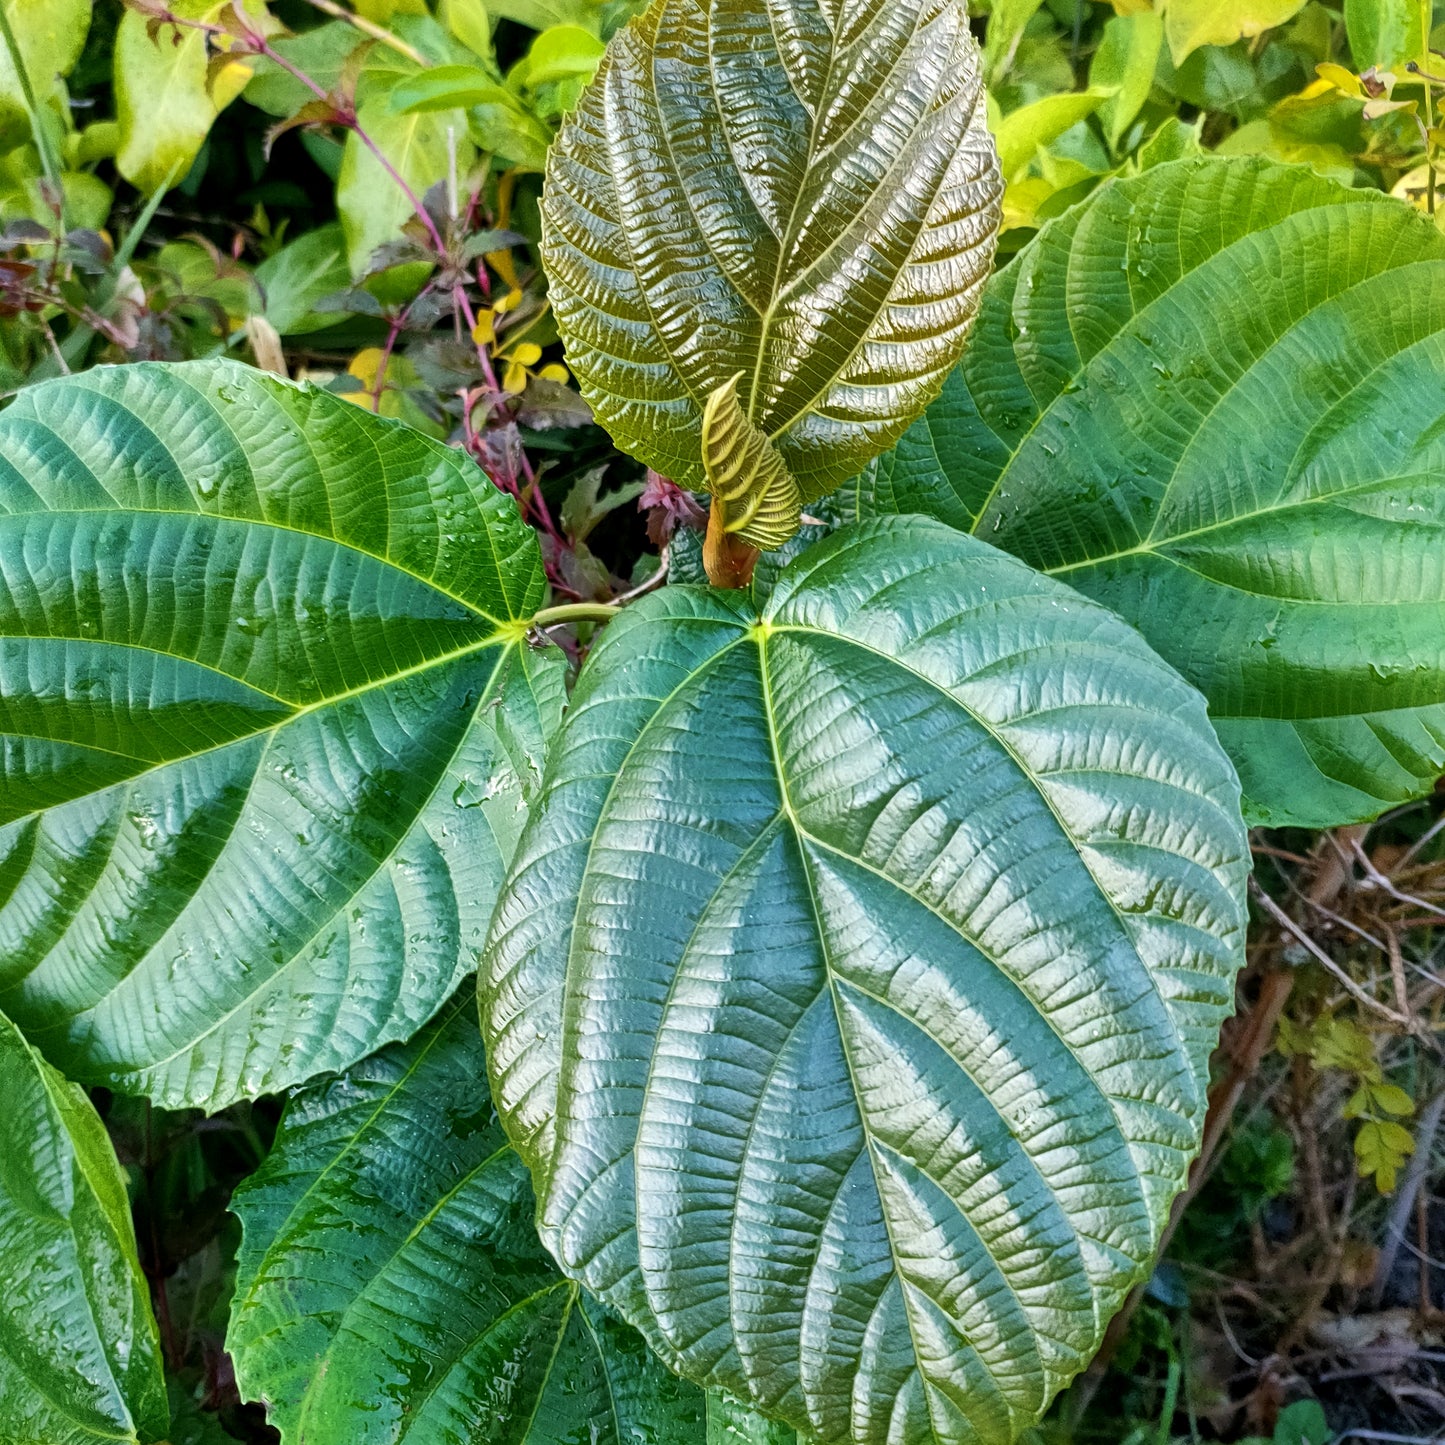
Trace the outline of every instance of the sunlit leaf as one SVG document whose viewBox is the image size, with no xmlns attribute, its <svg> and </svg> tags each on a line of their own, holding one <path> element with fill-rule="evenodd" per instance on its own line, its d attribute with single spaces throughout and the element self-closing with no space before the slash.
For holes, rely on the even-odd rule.
<svg viewBox="0 0 1445 1445">
<path fill-rule="evenodd" d="M 837 6 L 809 0 L 656 0 L 648 11 L 613 39 L 601 69 L 552 151 L 544 200 L 544 255 L 570 365 L 598 418 L 623 448 L 687 487 L 706 487 L 700 436 L 706 400 L 736 377 L 747 418 L 774 444 L 806 499 L 827 491 L 892 442 L 934 394 L 965 343 L 997 228 L 999 179 L 985 120 L 976 53 L 962 0 L 850 0 Z"/>
<path fill-rule="evenodd" d="M 1099 114 L 1111 146 L 1117 147 L 1125 132 L 1138 115 L 1150 94 L 1163 41 L 1163 25 L 1158 15 L 1148 10 L 1134 15 L 1117 16 L 1106 23 L 1100 45 L 1094 56 L 1089 72 L 1091 89 L 1101 92 L 1113 91 L 1100 106 Z"/>
<path fill-rule="evenodd" d="M 163 25 L 153 39 L 148 31 L 149 17 L 140 11 L 127 9 L 120 21 L 114 52 L 114 92 L 121 141 L 115 164 L 123 176 L 143 192 L 151 192 L 171 179 L 181 178 L 197 156 L 217 116 L 244 90 L 253 73 L 250 65 L 235 60 L 212 75 L 208 67 L 207 35 L 197 28 Z M 173 0 L 170 9 L 183 19 L 215 21 L 226 0 Z"/>
<path fill-rule="evenodd" d="M 104 1128 L 83 1089 L 67 1081 L 33 1051 L 8 1019 L 0 1016 L 0 1278 L 0 1438 L 12 1445 L 142 1445 L 164 1439 L 169 1421 L 157 1331 L 137 1253 L 125 1181 Z"/>
<path fill-rule="evenodd" d="M 1175 64 L 1180 65 L 1195 50 L 1203 46 L 1227 46 L 1242 38 L 1250 38 L 1289 21 L 1304 8 L 1309 0 L 1164 0 L 1163 8 L 1166 32 Z"/>
<path fill-rule="evenodd" d="M 536 542 L 513 506 L 463 454 L 316 390 L 295 387 L 235 363 L 105 369 L 27 390 L 0 418 L 0 1005 L 73 1077 L 210 1109 L 342 1066 L 422 1025 L 470 969 L 561 702 L 562 654 L 532 652 L 522 635 L 545 587 Z"/>
<path fill-rule="evenodd" d="M 1209 1061 L 1241 957 L 1246 844 L 1234 775 L 1210 731 L 1202 699 L 1111 614 L 978 541 L 920 517 L 847 527 L 802 552 L 759 607 L 750 594 L 670 585 L 614 620 L 588 658 L 491 927 L 481 987 L 495 1093 L 506 1127 L 534 1173 L 544 1239 L 567 1272 L 620 1311 L 681 1371 L 839 1445 L 1009 1443 L 1093 1355 L 1108 1317 L 1150 1266 L 1163 1221 L 1201 1136 Z"/>
<path fill-rule="evenodd" d="M 1104 91 L 1082 91 L 1049 96 L 1021 107 L 1003 118 L 994 133 L 1004 177 L 1011 181 L 1021 175 L 1041 148 L 1050 144 L 1079 122 L 1095 112 L 1108 97 Z"/>
<path fill-rule="evenodd" d="M 1365 818 L 1429 790 L 1445 766 L 1445 425 L 1445 239 L 1427 218 L 1375 191 L 1345 189 L 1300 170 L 1245 160 L 1195 159 L 1110 184 L 1090 203 L 1051 225 L 987 290 L 972 350 L 936 405 L 877 471 L 863 509 L 927 511 L 1003 547 L 1118 611 L 1205 693 L 1255 820 L 1320 827 Z"/>
<path fill-rule="evenodd" d="M 91 0 L 0 0 L 20 51 L 33 97 L 42 104 L 54 89 L 57 77 L 68 75 L 79 59 L 91 24 Z M 19 123 L 27 119 L 25 98 L 9 47 L 0 38 L 0 112 Z"/>
</svg>

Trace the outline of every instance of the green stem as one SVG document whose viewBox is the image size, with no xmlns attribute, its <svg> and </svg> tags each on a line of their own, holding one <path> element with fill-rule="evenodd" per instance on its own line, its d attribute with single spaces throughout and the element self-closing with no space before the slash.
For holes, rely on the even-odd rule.
<svg viewBox="0 0 1445 1445">
<path fill-rule="evenodd" d="M 0 0 L 0 32 L 15 70 L 45 178 L 53 188 L 61 209 L 61 225 L 64 232 L 68 227 L 59 160 L 52 148 L 51 136 L 46 128 L 30 82 L 30 78 L 4 0 Z"/>
<path fill-rule="evenodd" d="M 534 627 L 546 627 L 576 621 L 605 623 L 615 618 L 622 609 L 616 605 L 603 603 L 576 603 L 545 609 L 537 614 L 532 620 Z"/>
</svg>

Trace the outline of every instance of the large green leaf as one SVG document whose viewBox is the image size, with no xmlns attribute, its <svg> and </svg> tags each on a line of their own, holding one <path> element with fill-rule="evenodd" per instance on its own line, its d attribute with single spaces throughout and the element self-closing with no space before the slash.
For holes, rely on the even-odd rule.
<svg viewBox="0 0 1445 1445">
<path fill-rule="evenodd" d="M 830 490 L 895 440 L 938 389 L 962 350 L 993 251 L 1001 179 L 986 127 L 977 56 L 962 0 L 657 0 L 613 40 L 598 74 L 550 154 L 542 246 L 569 361 L 598 417 L 622 447 L 686 486 L 706 486 L 701 424 L 708 399 L 737 379 L 746 419 L 774 442 L 807 500 Z"/>
<path fill-rule="evenodd" d="M 746 595 L 674 586 L 626 610 L 588 659 L 496 912 L 485 961 L 484 1018 L 498 1107 L 538 1186 L 543 1237 L 566 1271 L 629 1318 L 678 1369 L 832 1441 L 861 1445 L 1008 1442 L 1093 1355 L 1106 1319 L 1146 1269 L 1201 1132 L 1208 1061 L 1240 961 L 1246 848 L 1235 777 L 1210 731 L 1202 700 L 1114 616 L 997 551 L 926 518 L 848 527 L 809 549 L 786 570 L 760 611 Z"/>
<path fill-rule="evenodd" d="M 861 485 L 863 510 L 928 511 L 1011 552 L 1114 608 L 1207 695 L 1216 728 L 1239 769 L 1252 820 L 1318 826 L 1365 818 L 1430 788 L 1445 762 L 1445 239 L 1426 217 L 1376 192 L 1343 189 L 1304 170 L 1244 159 L 1181 161 L 1103 188 L 1094 199 L 1049 227 L 988 287 L 971 351 L 930 412 Z"/>
<path fill-rule="evenodd" d="M 163 1439 L 169 1419 L 157 1331 L 137 1253 L 125 1182 L 104 1128 L 83 1090 L 68 1082 L 34 1052 L 9 1020 L 0 1014 L 0 1280 L 0 1437 L 9 1445 L 124 1445 Z"/>
<path fill-rule="evenodd" d="M 508 501 L 464 455 L 331 396 L 229 363 L 104 369 L 25 391 L 0 419 L 0 1003 L 51 1058 L 76 1077 L 207 1109 L 348 1064 L 423 1024 L 471 968 L 561 693 L 561 653 L 532 654 L 522 635 L 545 585 L 535 540 Z"/>
<path fill-rule="evenodd" d="M 708 1445 L 708 1415 L 737 1425 L 736 1445 L 782 1445 L 793 1437 L 757 1429 L 668 1372 L 632 1332 L 556 1272 L 533 1228 L 534 1200 L 525 1167 L 506 1141 L 490 1102 L 473 992 L 466 988 L 436 1021 L 406 1045 L 394 1045 L 332 1080 L 315 1083 L 292 1097 L 267 1163 L 238 1192 L 233 1205 L 245 1228 L 228 1342 L 243 1397 L 263 1400 L 284 1441 L 387 1445 L 402 1441 L 479 1441 L 491 1445 Z"/>
</svg>

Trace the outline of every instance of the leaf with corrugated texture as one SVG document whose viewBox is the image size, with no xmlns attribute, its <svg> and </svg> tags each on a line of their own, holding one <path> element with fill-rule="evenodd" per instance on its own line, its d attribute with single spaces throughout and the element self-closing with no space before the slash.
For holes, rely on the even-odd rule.
<svg viewBox="0 0 1445 1445">
<path fill-rule="evenodd" d="M 1344 189 L 1301 168 L 1216 158 L 1175 163 L 1114 184 L 1048 228 L 988 286 L 971 352 L 927 415 L 861 485 L 862 510 L 928 512 L 1004 548 L 1116 610 L 1206 695 L 1216 728 L 1239 769 L 1252 821 L 1320 827 L 1362 819 L 1429 790 L 1445 765 L 1445 248 L 1430 219 L 1377 192 Z"/>
<path fill-rule="evenodd" d="M 962 350 L 993 251 L 1001 181 L 986 123 L 976 50 L 962 0 L 658 0 L 612 40 L 600 70 L 550 155 L 544 204 L 543 252 L 570 364 L 599 419 L 622 447 L 684 485 L 703 490 L 702 421 L 707 399 L 738 375 L 744 414 L 776 447 L 807 501 L 831 489 L 892 443 L 935 394 Z"/>
<path fill-rule="evenodd" d="M 0 419 L 0 1004 L 53 1060 L 76 1078 L 209 1109 L 343 1066 L 422 1025 L 474 965 L 493 899 L 561 701 L 562 654 L 532 654 L 522 637 L 545 586 L 537 545 L 509 500 L 462 454 L 329 395 L 226 362 L 105 369 L 27 390 Z"/>
<path fill-rule="evenodd" d="M 9 1445 L 137 1445 L 165 1438 L 169 1418 L 159 1342 L 146 1282 L 139 1265 L 125 1182 L 104 1128 L 83 1090 L 68 1082 L 34 1052 L 10 1021 L 0 1014 L 0 1280 L 0 1437 Z"/>
<path fill-rule="evenodd" d="M 484 1018 L 498 1108 L 538 1187 L 543 1237 L 566 1271 L 636 1324 L 673 1367 L 829 1441 L 863 1445 L 990 1445 L 1011 1440 L 1094 1354 L 1106 1319 L 1149 1267 L 1162 1223 L 1201 1137 L 1208 1063 L 1241 957 L 1246 844 L 1234 774 L 1211 734 L 1202 699 L 1110 613 L 1005 555 L 929 519 L 904 517 L 846 527 L 801 554 L 759 607 L 748 595 L 669 586 L 615 620 L 587 661 L 496 911 L 484 961 Z"/>
<path fill-rule="evenodd" d="M 286 1445 L 307 1441 L 391 1445 L 407 1440 L 435 1445 L 709 1445 L 708 1425 L 735 1427 L 717 1438 L 743 1445 L 791 1445 L 792 1438 L 671 1376 L 640 1339 L 557 1272 L 533 1229 L 534 1201 L 526 1168 L 507 1143 L 490 1101 L 473 991 L 468 987 L 422 1033 L 292 1097 L 267 1162 L 238 1191 L 233 1205 L 244 1226 L 229 1344 L 243 1398 L 263 1400 Z"/>
</svg>

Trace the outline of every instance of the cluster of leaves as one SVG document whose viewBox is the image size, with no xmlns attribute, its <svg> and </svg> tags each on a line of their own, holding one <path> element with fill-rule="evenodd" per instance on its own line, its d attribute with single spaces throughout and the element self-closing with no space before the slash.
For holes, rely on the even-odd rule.
<svg viewBox="0 0 1445 1445">
<path fill-rule="evenodd" d="M 0 1061 L 13 1111 L 0 1206 L 12 1291 L 0 1340 L 0 1432 L 21 1441 L 204 1439 L 217 1421 L 164 1382 L 179 1356 L 159 1245 L 138 1253 L 120 1172 L 82 1084 L 209 1115 L 284 1093 L 276 1137 L 245 1122 L 234 1264 L 217 1245 L 191 1315 L 222 1320 L 236 1398 L 261 1401 L 284 1441 L 435 1439 L 1006 1442 L 1037 1421 L 1150 1268 L 1204 1127 L 1210 1056 L 1242 959 L 1247 819 L 1271 826 L 1333 827 L 1422 796 L 1445 766 L 1440 387 L 1445 358 L 1445 239 L 1433 223 L 1435 130 L 1429 6 L 1248 0 L 999 0 L 969 28 L 961 2 L 657 1 L 651 7 L 589 0 L 260 0 L 0 3 L 8 34 L 3 359 L 16 399 L 0 418 Z M 1358 1165 L 1387 1190 L 1414 1144 L 1371 1040 L 1329 1008 L 1286 1029 L 1285 1048 L 1355 1079 Z M 127 1104 L 107 1106 L 144 1217 L 153 1149 L 126 1150 Z M 1275 1440 L 1316 1440 L 1314 1413 L 1282 1411 Z"/>
</svg>

